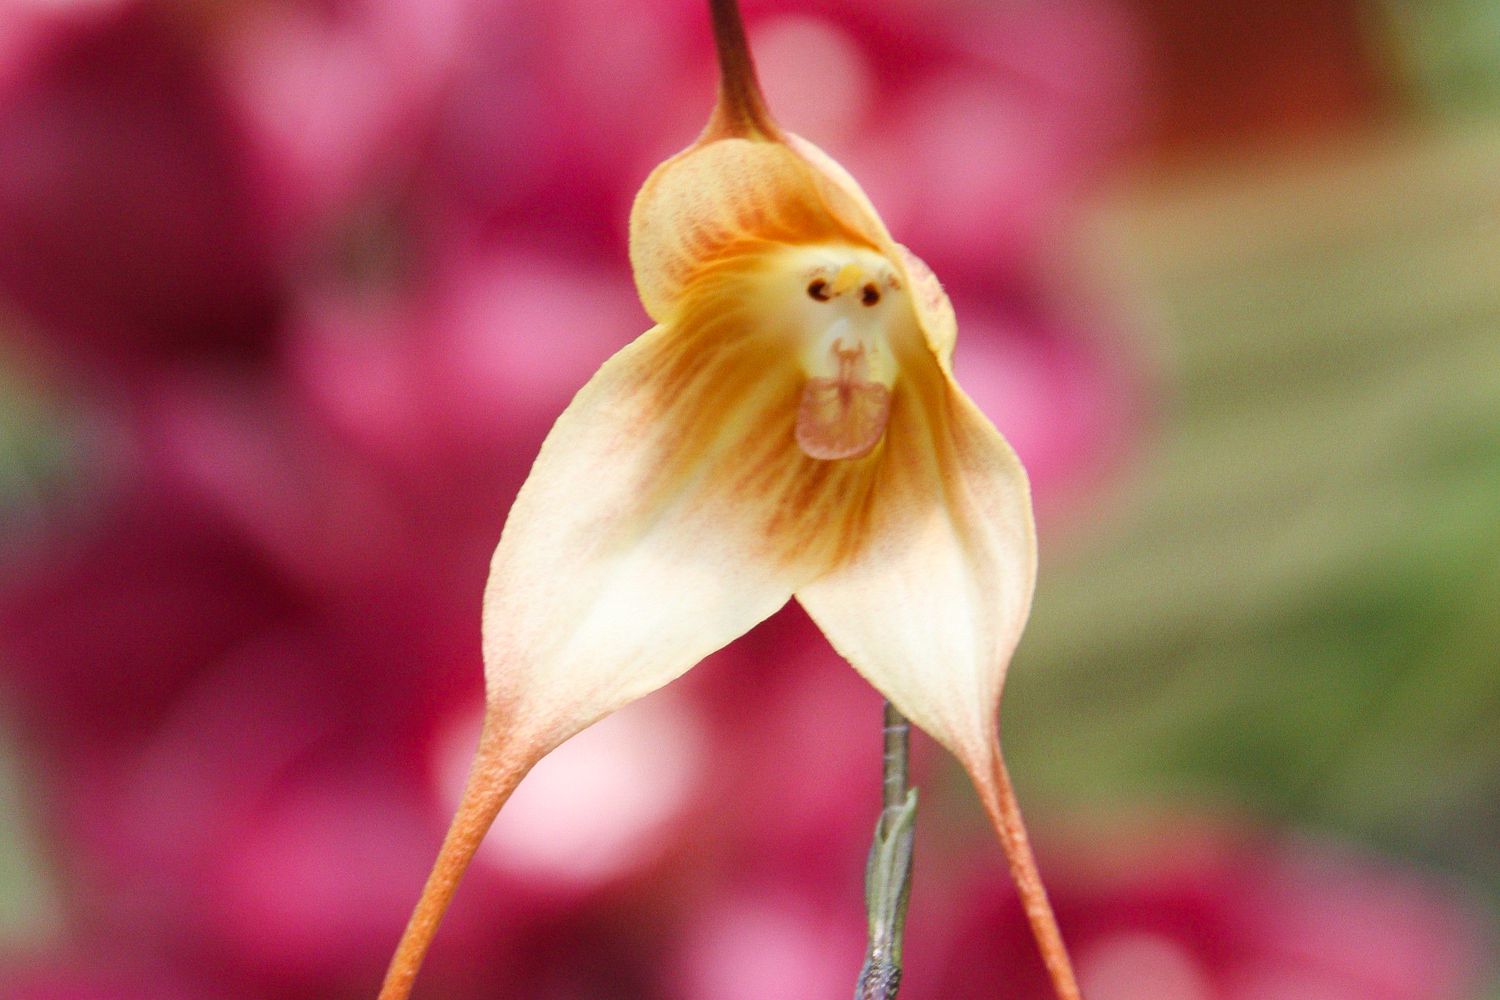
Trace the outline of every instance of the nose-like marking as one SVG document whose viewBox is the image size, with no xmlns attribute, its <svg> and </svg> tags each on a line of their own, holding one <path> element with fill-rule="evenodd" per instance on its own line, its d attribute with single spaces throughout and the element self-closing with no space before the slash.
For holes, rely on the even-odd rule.
<svg viewBox="0 0 1500 1000">
<path fill-rule="evenodd" d="M 831 283 L 831 290 L 834 295 L 840 295 L 855 287 L 860 281 L 864 273 L 858 264 L 851 262 L 845 264 L 836 274 Z"/>
</svg>

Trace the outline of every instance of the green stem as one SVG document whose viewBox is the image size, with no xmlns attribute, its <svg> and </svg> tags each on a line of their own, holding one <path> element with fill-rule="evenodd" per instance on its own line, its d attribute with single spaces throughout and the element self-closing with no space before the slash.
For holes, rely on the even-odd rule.
<svg viewBox="0 0 1500 1000">
<path fill-rule="evenodd" d="M 869 944 L 866 958 L 854 996 L 856 1000 L 894 1000 L 901 981 L 901 949 L 911 882 L 914 829 L 917 792 L 907 787 L 910 724 L 888 701 L 884 707 L 882 808 L 867 863 L 866 898 L 869 926 Z"/>
</svg>

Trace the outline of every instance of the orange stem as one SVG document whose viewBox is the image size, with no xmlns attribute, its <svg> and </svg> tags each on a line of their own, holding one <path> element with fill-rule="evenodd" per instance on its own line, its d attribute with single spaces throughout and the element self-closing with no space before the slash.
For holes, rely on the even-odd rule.
<svg viewBox="0 0 1500 1000">
<path fill-rule="evenodd" d="M 1082 1000 L 1072 964 L 1039 872 L 1015 793 L 1002 755 L 997 752 L 994 756 L 992 780 L 980 788 L 986 811 L 1003 845 L 1016 887 L 1058 1000 Z"/>
<path fill-rule="evenodd" d="M 420 967 L 461 878 L 500 809 L 535 761 L 528 755 L 515 753 L 513 747 L 495 734 L 497 728 L 487 718 L 461 800 L 429 876 L 391 962 L 379 995 L 379 1000 L 407 1000 Z"/>
<path fill-rule="evenodd" d="M 711 15 L 720 71 L 718 103 L 707 130 L 708 135 L 751 138 L 780 139 L 781 133 L 770 116 L 763 99 L 739 9 L 737 0 L 708 0 Z"/>
</svg>

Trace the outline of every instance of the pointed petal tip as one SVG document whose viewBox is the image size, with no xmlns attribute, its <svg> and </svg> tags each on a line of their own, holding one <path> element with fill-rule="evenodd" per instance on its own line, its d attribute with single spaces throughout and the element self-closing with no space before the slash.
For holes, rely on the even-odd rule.
<svg viewBox="0 0 1500 1000">
<path fill-rule="evenodd" d="M 988 766 L 978 771 L 970 768 L 970 773 L 983 805 L 1006 855 L 1010 870 L 1035 940 L 1048 973 L 1057 1000 L 1083 1000 L 1069 952 L 1065 943 L 1041 876 L 1009 774 L 997 744 Z"/>
<path fill-rule="evenodd" d="M 427 880 L 390 963 L 377 1000 L 408 1000 L 419 970 L 462 877 L 489 828 L 517 785 L 543 754 L 534 745 L 513 739 L 507 732 L 502 713 L 487 707 L 485 722 L 463 795 Z"/>
</svg>

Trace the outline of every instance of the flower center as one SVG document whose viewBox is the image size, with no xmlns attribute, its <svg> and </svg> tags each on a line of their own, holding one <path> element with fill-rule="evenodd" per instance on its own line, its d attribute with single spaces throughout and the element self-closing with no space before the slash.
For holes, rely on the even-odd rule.
<svg viewBox="0 0 1500 1000">
<path fill-rule="evenodd" d="M 821 460 L 855 459 L 869 454 L 881 441 L 891 412 L 892 394 L 898 367 L 891 343 L 903 323 L 911 324 L 911 310 L 893 267 L 879 253 L 854 247 L 798 248 L 788 262 L 791 275 L 800 283 L 793 317 L 804 378 L 795 428 L 796 443 L 807 456 Z"/>
</svg>

